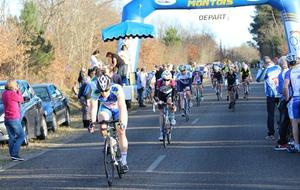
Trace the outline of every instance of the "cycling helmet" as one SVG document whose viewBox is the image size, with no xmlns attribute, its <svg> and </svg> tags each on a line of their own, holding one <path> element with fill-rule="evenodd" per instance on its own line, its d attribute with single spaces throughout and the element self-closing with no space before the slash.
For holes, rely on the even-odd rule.
<svg viewBox="0 0 300 190">
<path fill-rule="evenodd" d="M 221 69 L 219 65 L 217 64 L 213 64 L 213 68 L 214 72 L 219 72 Z"/>
<path fill-rule="evenodd" d="M 242 68 L 245 70 L 248 70 L 248 65 L 247 64 L 243 62 L 242 64 Z"/>
<path fill-rule="evenodd" d="M 186 70 L 186 66 L 184 65 L 180 65 L 179 68 L 180 71 L 182 72 Z"/>
<path fill-rule="evenodd" d="M 295 65 L 297 63 L 297 59 L 300 59 L 299 54 L 297 57 L 297 55 L 293 53 L 289 53 L 286 57 L 287 62 L 291 65 Z"/>
<path fill-rule="evenodd" d="M 101 76 L 97 78 L 97 87 L 100 92 L 107 92 L 110 88 L 111 84 L 111 80 L 109 76 L 105 75 L 101 75 Z"/>
<path fill-rule="evenodd" d="M 171 80 L 172 79 L 172 75 L 170 71 L 167 70 L 163 72 L 161 77 L 162 77 L 163 80 Z"/>
</svg>

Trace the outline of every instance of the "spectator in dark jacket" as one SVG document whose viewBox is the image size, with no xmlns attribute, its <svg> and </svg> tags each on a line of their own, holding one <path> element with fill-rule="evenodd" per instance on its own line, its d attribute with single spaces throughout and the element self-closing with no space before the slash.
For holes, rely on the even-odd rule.
<svg viewBox="0 0 300 190">
<path fill-rule="evenodd" d="M 24 102 L 24 100 L 19 90 L 16 80 L 10 79 L 7 83 L 5 89 L 6 89 L 3 93 L 2 95 L 2 99 L 4 107 L 5 120 L 5 124 L 9 137 L 9 152 L 12 160 L 15 161 L 23 161 L 24 159 L 19 156 L 20 147 L 24 141 L 25 137 L 24 131 L 22 127 L 21 121 L 20 108 L 20 103 Z"/>
</svg>

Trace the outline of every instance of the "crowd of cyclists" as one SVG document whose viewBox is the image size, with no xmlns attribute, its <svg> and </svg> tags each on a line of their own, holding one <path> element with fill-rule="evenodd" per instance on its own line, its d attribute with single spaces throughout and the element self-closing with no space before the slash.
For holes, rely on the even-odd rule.
<svg viewBox="0 0 300 190">
<path fill-rule="evenodd" d="M 214 62 L 206 65 L 188 64 L 182 64 L 178 66 L 172 65 L 155 65 L 153 70 L 146 74 L 146 89 L 139 98 L 145 98 L 154 105 L 157 105 L 160 112 L 160 121 L 161 123 L 163 112 L 162 113 L 163 105 L 167 105 L 170 112 L 170 120 L 171 126 L 176 126 L 175 112 L 180 111 L 182 116 L 187 118 L 187 110 L 193 106 L 192 100 L 198 95 L 200 101 L 204 101 L 203 92 L 203 88 L 204 78 L 210 78 L 211 84 L 219 100 L 223 99 L 223 91 L 226 91 L 227 101 L 229 101 L 229 109 L 232 109 L 242 90 L 245 99 L 249 94 L 249 84 L 253 80 L 249 65 L 245 63 L 233 62 L 228 59 L 222 62 Z M 260 63 L 261 67 L 256 78 L 257 81 L 265 81 L 265 87 L 267 99 L 268 113 L 268 134 L 267 138 L 274 140 L 274 136 L 275 130 L 271 120 L 274 120 L 274 113 L 275 105 L 271 105 L 269 99 L 276 103 L 279 98 L 280 115 L 279 129 L 280 138 L 274 150 L 287 150 L 291 152 L 300 152 L 298 125 L 299 125 L 299 112 L 300 74 L 299 63 L 300 57 L 290 55 L 287 57 L 282 57 L 279 61 L 280 67 L 265 57 Z M 91 121 L 88 128 L 90 132 L 94 132 L 95 124 L 102 121 L 119 120 L 118 132 L 121 155 L 122 170 L 125 174 L 129 169 L 127 165 L 127 157 L 128 143 L 126 135 L 126 130 L 128 122 L 128 114 L 125 99 L 124 92 L 121 85 L 116 83 L 113 79 L 114 72 L 110 72 L 110 70 L 116 71 L 115 67 L 116 63 L 115 64 L 104 66 L 95 69 L 95 74 L 90 76 L 89 85 L 85 86 L 84 92 L 90 92 L 90 105 Z M 107 127 L 105 123 L 100 125 L 100 133 L 104 137 Z M 161 126 L 158 140 L 162 141 L 162 128 Z M 290 123 L 292 126 L 292 132 L 288 133 Z M 294 140 L 289 147 L 288 143 L 291 138 Z M 139 80 L 139 73 L 136 73 L 136 80 Z M 223 90 L 224 86 L 228 89 Z"/>
</svg>

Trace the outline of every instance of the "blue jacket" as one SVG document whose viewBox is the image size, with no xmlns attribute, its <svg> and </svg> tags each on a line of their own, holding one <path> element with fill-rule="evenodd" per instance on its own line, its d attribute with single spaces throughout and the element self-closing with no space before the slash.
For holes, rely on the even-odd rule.
<svg viewBox="0 0 300 190">
<path fill-rule="evenodd" d="M 265 95 L 268 97 L 278 97 L 279 80 L 278 77 L 281 72 L 281 68 L 277 65 L 271 65 L 266 68 L 260 69 L 257 74 L 256 79 L 257 82 L 265 81 Z"/>
</svg>

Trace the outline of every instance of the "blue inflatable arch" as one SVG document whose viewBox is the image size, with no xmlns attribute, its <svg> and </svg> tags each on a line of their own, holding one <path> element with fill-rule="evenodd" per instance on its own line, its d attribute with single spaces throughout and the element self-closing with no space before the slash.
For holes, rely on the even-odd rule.
<svg viewBox="0 0 300 190">
<path fill-rule="evenodd" d="M 145 18 L 149 15 L 156 10 L 181 9 L 207 9 L 214 8 L 237 7 L 242 6 L 257 5 L 268 4 L 277 9 L 281 12 L 282 18 L 284 23 L 285 31 L 288 42 L 289 52 L 291 53 L 300 54 L 300 0 L 133 0 L 123 8 L 122 21 L 132 21 L 136 22 L 143 23 Z M 128 43 L 130 56 L 131 58 L 131 63 L 134 69 L 137 67 L 139 55 L 140 43 L 140 39 L 130 39 Z M 122 43 L 120 40 L 119 45 Z"/>
</svg>

